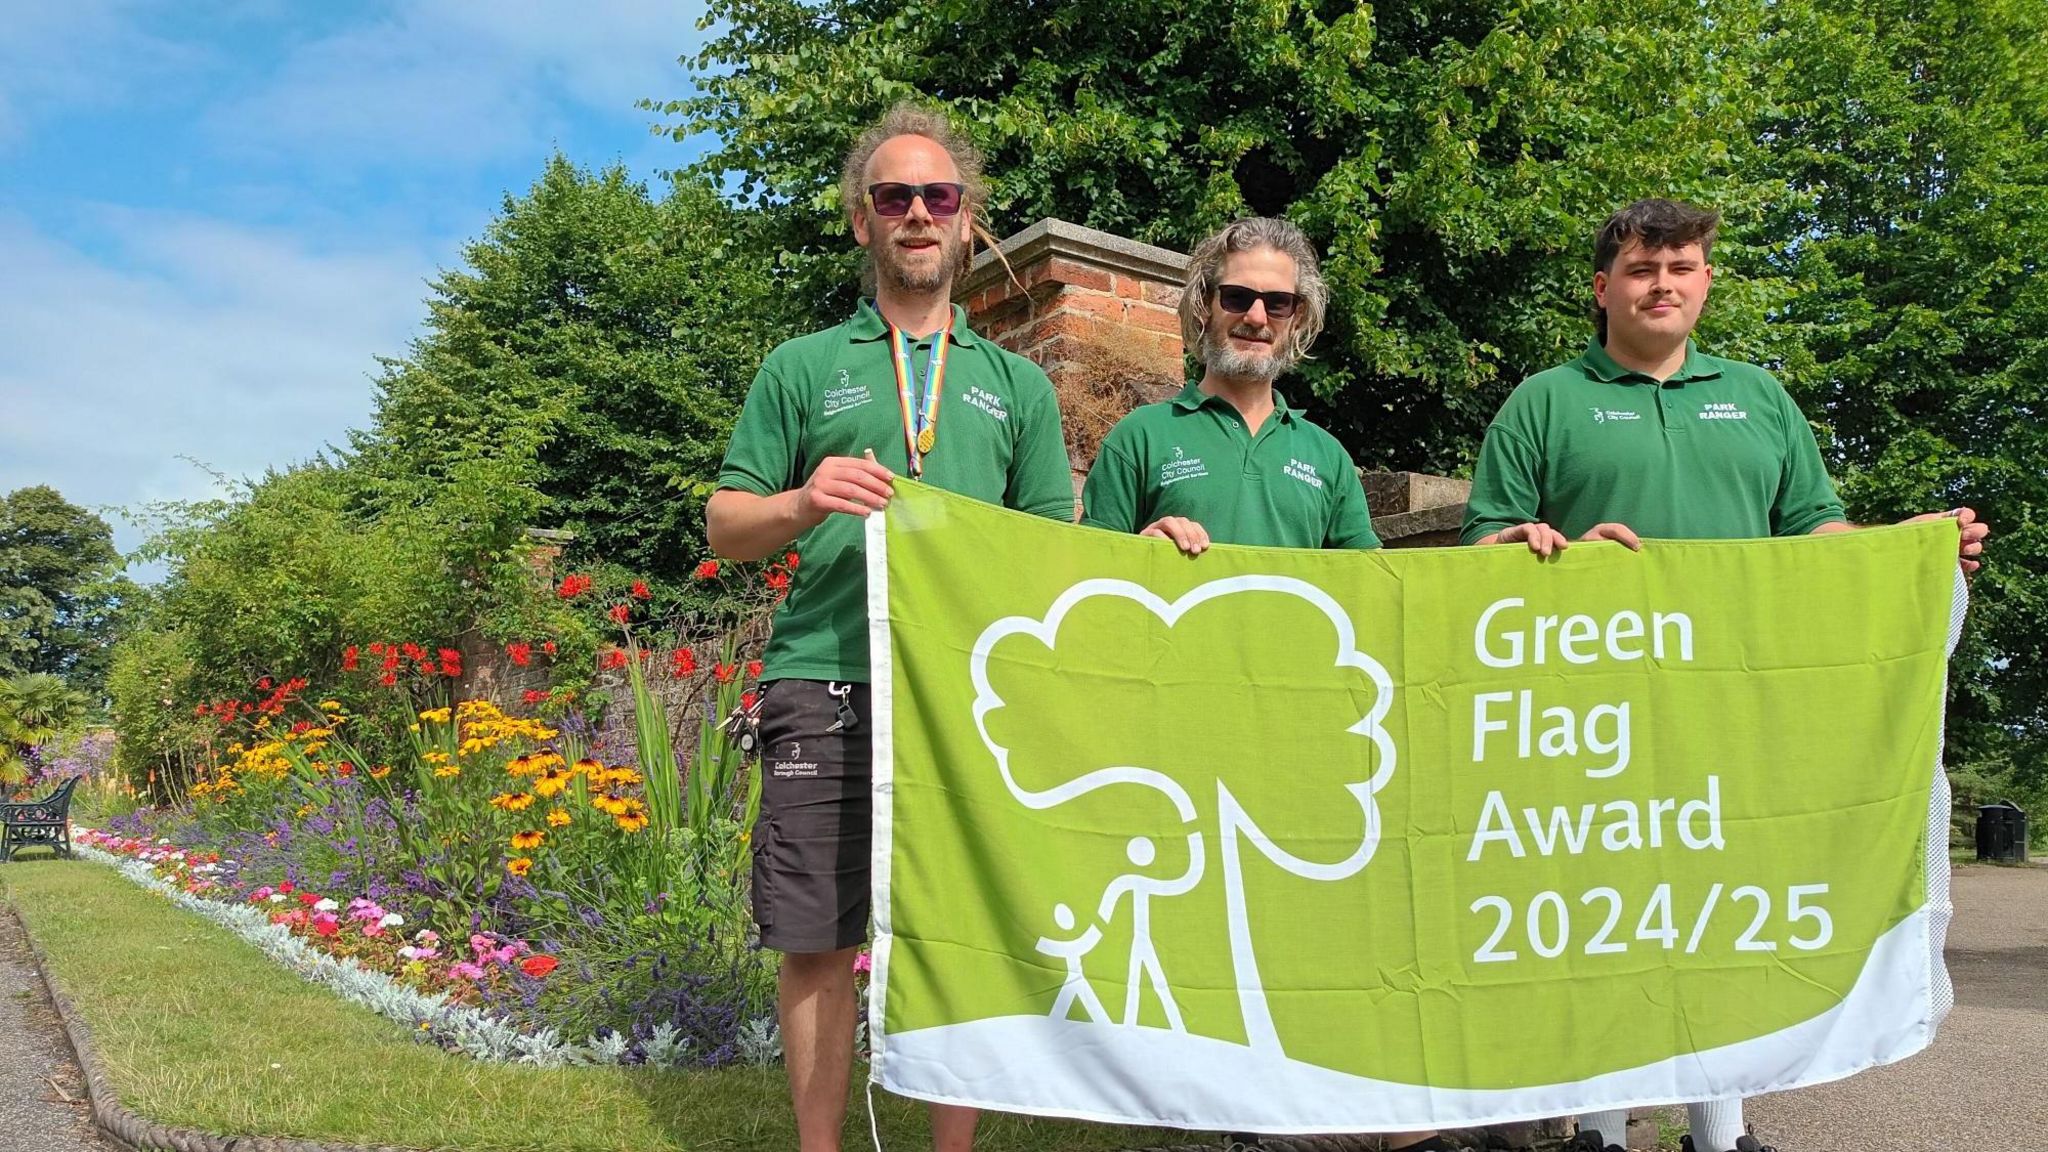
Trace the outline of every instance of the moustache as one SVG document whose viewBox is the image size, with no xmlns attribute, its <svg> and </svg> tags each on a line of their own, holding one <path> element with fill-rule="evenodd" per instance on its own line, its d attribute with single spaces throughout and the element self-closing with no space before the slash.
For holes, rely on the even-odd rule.
<svg viewBox="0 0 2048 1152">
<path fill-rule="evenodd" d="M 1271 326 L 1254 326 L 1247 324 L 1242 324 L 1232 327 L 1227 334 L 1232 337 L 1272 342 L 1275 334 Z"/>
</svg>

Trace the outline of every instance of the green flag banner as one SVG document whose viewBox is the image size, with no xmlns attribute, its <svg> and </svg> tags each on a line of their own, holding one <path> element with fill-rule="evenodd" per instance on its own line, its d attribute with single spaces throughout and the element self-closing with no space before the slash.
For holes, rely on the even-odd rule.
<svg viewBox="0 0 2048 1152">
<path fill-rule="evenodd" d="M 1947 786 L 1940 765 L 1946 663 L 1964 603 L 1954 520 L 1784 541 L 1579 543 L 1548 563 L 1517 546 L 1358 553 L 1221 547 L 1190 560 L 1166 543 L 1048 522 L 899 480 L 895 500 L 867 525 L 875 723 L 873 1074 L 887 1089 L 931 1100 L 1107 1121 L 1299 1134 L 1453 1126 L 1775 1091 L 1844 1076 L 1921 1050 L 1947 1010 Z"/>
</svg>

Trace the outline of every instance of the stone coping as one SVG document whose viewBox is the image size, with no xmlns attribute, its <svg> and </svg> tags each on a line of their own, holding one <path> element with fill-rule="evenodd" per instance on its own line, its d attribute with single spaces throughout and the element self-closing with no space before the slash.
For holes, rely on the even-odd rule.
<svg viewBox="0 0 2048 1152">
<path fill-rule="evenodd" d="M 1018 269 L 1052 256 L 1071 259 L 1138 279 L 1179 287 L 1186 277 L 1187 255 L 1120 236 L 1048 217 L 1001 241 L 1000 250 L 1011 266 Z M 955 299 L 967 300 L 1006 278 L 1008 274 L 994 251 L 979 252 L 969 272 L 955 285 Z"/>
</svg>

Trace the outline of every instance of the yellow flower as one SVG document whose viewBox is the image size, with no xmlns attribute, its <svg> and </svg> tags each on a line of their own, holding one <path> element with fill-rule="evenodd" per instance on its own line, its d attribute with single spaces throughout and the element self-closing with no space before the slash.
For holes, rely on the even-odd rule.
<svg viewBox="0 0 2048 1152">
<path fill-rule="evenodd" d="M 317 806 L 311 803 L 307 803 L 298 808 L 295 813 L 296 818 L 303 819 L 310 815 L 317 810 Z"/>
<path fill-rule="evenodd" d="M 623 765 L 616 765 L 607 770 L 601 783 L 634 786 L 643 783 L 643 778 L 639 772 L 632 767 Z"/>
<path fill-rule="evenodd" d="M 603 765 L 597 760 L 586 757 L 575 762 L 571 770 L 582 774 L 594 780 L 604 771 Z"/>
<path fill-rule="evenodd" d="M 463 770 L 459 766 L 453 765 L 443 765 L 435 768 L 433 775 L 438 778 L 458 777 Z"/>
<path fill-rule="evenodd" d="M 564 758 L 556 752 L 544 750 L 530 754 L 528 758 L 535 770 L 544 770 L 549 768 L 560 767 L 566 764 Z"/>
<path fill-rule="evenodd" d="M 564 809 L 557 807 L 549 810 L 546 819 L 549 826 L 558 828 L 572 823 L 572 816 Z"/>
<path fill-rule="evenodd" d="M 541 846 L 545 840 L 545 833 L 537 830 L 516 832 L 511 838 L 510 843 L 512 848 L 518 851 L 527 851 Z"/>
<path fill-rule="evenodd" d="M 615 816 L 615 821 L 620 829 L 629 833 L 636 832 L 646 827 L 649 822 L 647 815 L 643 812 L 629 812 Z"/>
<path fill-rule="evenodd" d="M 343 708 L 339 701 L 332 700 L 324 700 L 319 702 L 318 706 L 322 711 L 331 713 L 338 712 Z"/>
<path fill-rule="evenodd" d="M 530 806 L 535 802 L 535 797 L 531 793 L 523 792 L 496 795 L 488 801 L 494 806 L 508 812 L 515 812 L 520 811 Z"/>
<path fill-rule="evenodd" d="M 568 772 L 545 771 L 535 780 L 532 786 L 533 791 L 541 797 L 552 797 L 564 791 L 573 777 Z"/>
<path fill-rule="evenodd" d="M 445 707 L 423 711 L 418 714 L 420 720 L 429 723 L 449 723 L 451 716 L 451 710 Z"/>
<path fill-rule="evenodd" d="M 532 859 L 522 856 L 508 860 L 506 866 L 508 872 L 515 876 L 523 877 L 528 874 L 533 864 Z"/>
<path fill-rule="evenodd" d="M 432 764 L 448 764 L 451 758 L 443 751 L 431 749 L 422 753 L 422 759 L 426 762 Z"/>
<path fill-rule="evenodd" d="M 380 780 L 389 776 L 392 770 L 390 764 L 381 764 L 374 767 L 370 770 L 370 775 L 372 779 Z"/>
</svg>

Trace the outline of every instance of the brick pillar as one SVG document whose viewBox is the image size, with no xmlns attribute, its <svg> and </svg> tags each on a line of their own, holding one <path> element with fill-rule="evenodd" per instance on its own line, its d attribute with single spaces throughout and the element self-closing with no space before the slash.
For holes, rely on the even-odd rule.
<svg viewBox="0 0 2048 1152">
<path fill-rule="evenodd" d="M 1186 381 L 1177 309 L 1187 258 L 1182 254 L 1055 219 L 1045 219 L 1003 241 L 1000 250 L 1009 267 L 992 252 L 982 252 L 955 292 L 977 332 L 1044 367 L 1058 394 L 1077 490 L 1102 438 L 1116 421 L 1137 405 L 1173 396 Z"/>
</svg>

